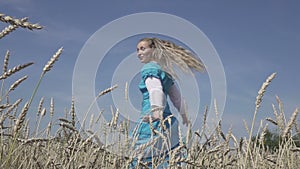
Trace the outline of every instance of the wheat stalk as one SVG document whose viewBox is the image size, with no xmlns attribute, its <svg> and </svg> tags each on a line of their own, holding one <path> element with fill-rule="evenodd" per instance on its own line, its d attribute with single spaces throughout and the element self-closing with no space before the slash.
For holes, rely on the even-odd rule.
<svg viewBox="0 0 300 169">
<path fill-rule="evenodd" d="M 51 98 L 50 103 L 50 113 L 51 119 L 53 117 L 54 113 L 54 102 L 53 98 Z"/>
<path fill-rule="evenodd" d="M 24 106 L 15 124 L 13 128 L 13 135 L 16 136 L 17 136 L 18 133 L 25 119 L 25 117 L 27 113 L 29 107 L 29 103 L 27 102 Z"/>
<path fill-rule="evenodd" d="M 23 77 L 14 82 L 10 87 L 7 93 L 9 93 L 9 92 L 14 90 L 17 86 L 28 78 L 27 74 L 26 76 Z"/>
<path fill-rule="evenodd" d="M 1 111 L 11 106 L 10 104 L 6 103 L 5 104 L 1 104 L 0 107 L 0 111 Z"/>
<path fill-rule="evenodd" d="M 37 135 L 39 130 L 39 126 L 43 117 L 45 116 L 46 112 L 46 108 L 42 108 L 42 105 L 44 101 L 43 97 L 40 101 L 38 108 L 38 112 L 37 119 L 39 116 L 39 120 L 36 121 L 36 126 L 35 131 L 36 137 Z"/>
<path fill-rule="evenodd" d="M 52 121 L 50 121 L 47 126 L 46 131 L 47 137 L 50 137 L 52 125 Z"/>
<path fill-rule="evenodd" d="M 44 67 L 38 82 L 35 88 L 29 101 L 29 106 L 30 106 L 37 91 L 44 76 L 46 72 L 50 71 L 54 64 L 57 59 L 58 59 L 62 52 L 63 48 L 61 47 L 53 56 L 47 63 Z"/>
<path fill-rule="evenodd" d="M 251 127 L 249 135 L 249 138 L 246 155 L 245 159 L 247 160 L 248 158 L 248 157 L 250 150 L 250 145 L 253 131 L 254 127 L 255 119 L 256 119 L 256 115 L 260 106 L 263 97 L 267 87 L 268 87 L 271 82 L 275 77 L 276 73 L 272 73 L 266 80 L 262 85 L 259 91 L 258 92 L 258 96 L 257 94 L 255 105 L 255 109 L 254 113 Z M 248 164 L 247 162 L 243 165 L 245 165 L 245 168 L 247 168 L 247 164 Z"/>
<path fill-rule="evenodd" d="M 24 64 L 20 64 L 20 65 L 13 67 L 15 68 L 10 69 L 6 72 L 5 72 L 0 76 L 0 80 L 5 79 L 15 73 L 33 64 L 33 62 L 31 62 Z"/>
<path fill-rule="evenodd" d="M 104 111 L 105 110 L 101 110 L 99 113 L 98 117 L 96 119 L 95 123 L 98 123 Z"/>
<path fill-rule="evenodd" d="M 72 122 L 71 123 L 74 128 L 75 126 L 76 121 L 75 118 L 76 120 L 75 107 L 75 102 L 74 97 L 72 97 L 71 106 L 71 111 L 70 109 L 72 120 Z"/>
<path fill-rule="evenodd" d="M 4 37 L 18 28 L 18 26 L 14 25 L 9 25 L 9 26 L 3 29 L 0 33 L 0 39 L 2 39 Z"/>
<path fill-rule="evenodd" d="M 110 92 L 119 86 L 117 85 L 115 85 L 102 91 L 97 95 L 89 107 L 87 111 L 84 115 L 84 117 L 82 121 L 82 123 L 80 129 L 80 130 L 85 126 L 85 122 L 88 114 L 99 97 L 100 97 Z"/>
<path fill-rule="evenodd" d="M 29 77 L 27 75 L 23 77 L 14 82 L 10 87 L 8 91 L 7 91 L 5 96 L 7 100 L 7 103 L 9 103 L 9 93 L 14 90 L 16 89 L 14 88 L 16 88 L 24 81 Z"/>
<path fill-rule="evenodd" d="M 7 72 L 8 64 L 10 55 L 10 51 L 8 49 L 7 51 L 4 58 L 3 69 L 3 73 Z"/>
<path fill-rule="evenodd" d="M 179 140 L 179 144 L 180 146 L 184 146 L 182 133 L 180 125 L 178 125 L 178 130 Z"/>
<path fill-rule="evenodd" d="M 74 132 L 78 133 L 78 132 L 74 126 L 73 128 L 73 126 L 63 122 L 59 124 L 61 127 L 66 128 Z"/>
<path fill-rule="evenodd" d="M 1 39 L 7 35 L 15 30 L 17 30 L 15 29 L 19 26 L 13 25 L 9 25 L 9 26 L 3 29 L 0 33 L 0 39 Z"/>
<path fill-rule="evenodd" d="M 296 134 L 300 134 L 300 128 L 298 123 L 295 119 L 294 125 L 296 132 Z"/>
<path fill-rule="evenodd" d="M 249 136 L 250 132 L 250 131 L 247 123 L 244 119 L 243 122 L 243 124 Z"/>
<path fill-rule="evenodd" d="M 42 108 L 44 101 L 44 97 L 42 97 L 39 102 L 39 103 L 37 111 L 37 116 L 39 116 L 41 114 Z"/>
<path fill-rule="evenodd" d="M 33 138 L 25 140 L 23 144 L 27 144 L 39 142 L 47 142 L 53 139 L 49 138 L 51 139 L 47 138 Z"/>
<path fill-rule="evenodd" d="M 207 119 L 208 111 L 208 107 L 206 104 L 205 109 L 203 115 L 202 127 L 201 132 L 202 134 L 198 136 L 201 138 L 202 138 L 202 137 L 205 133 L 205 132 L 207 125 Z"/>
<path fill-rule="evenodd" d="M 89 125 L 89 127 L 87 128 L 91 129 L 92 129 L 92 128 L 94 124 L 94 114 L 95 113 L 91 114 Z"/>
<path fill-rule="evenodd" d="M 11 104 L 13 105 L 8 108 L 6 113 L 8 114 L 14 109 L 17 107 L 18 107 L 18 106 L 21 102 L 23 99 L 18 99 L 17 102 L 16 100 L 14 104 Z"/>
<path fill-rule="evenodd" d="M 273 113 L 276 119 L 276 121 L 274 121 L 279 128 L 281 132 L 282 131 L 284 130 L 284 126 L 285 124 L 284 123 L 286 122 L 282 121 L 282 119 L 280 115 L 278 115 L 278 113 L 274 104 L 272 104 Z M 269 122 L 273 123 L 272 120 Z"/>
<path fill-rule="evenodd" d="M 0 13 L 0 21 L 7 23 L 10 23 L 12 25 L 21 26 L 19 27 L 27 28 L 31 30 L 36 29 L 42 29 L 43 27 L 36 23 L 37 24 L 34 24 L 27 22 L 27 18 L 24 18 L 20 20 L 21 19 L 16 19 L 10 16 L 5 16 L 5 15 Z M 24 21 L 21 20 L 26 20 Z"/>
<path fill-rule="evenodd" d="M 279 108 L 279 114 L 277 120 L 279 127 L 281 131 L 282 133 L 285 127 L 286 121 L 283 109 L 283 104 L 278 96 L 276 96 L 276 98 Z"/>
<path fill-rule="evenodd" d="M 119 86 L 117 85 L 115 85 L 102 91 L 97 95 L 97 99 L 98 98 L 110 92 Z"/>
<path fill-rule="evenodd" d="M 43 108 L 40 115 L 41 117 L 45 116 L 46 112 L 46 108 Z"/>
<path fill-rule="evenodd" d="M 111 110 L 112 116 L 111 120 L 109 124 L 110 127 L 116 128 L 117 127 L 117 123 L 119 115 L 119 109 L 116 110 L 116 112 L 115 114 L 113 108 L 111 105 Z"/>
<path fill-rule="evenodd" d="M 266 89 L 274 78 L 275 78 L 276 73 L 274 73 L 270 75 L 262 85 L 259 91 L 258 92 L 258 96 L 256 98 L 255 107 L 255 111 L 257 111 L 260 106 L 261 102 L 262 102 L 262 98 L 266 90 Z"/>
<path fill-rule="evenodd" d="M 262 131 L 262 133 L 260 135 L 259 140 L 259 144 L 263 146 L 264 144 L 265 136 L 268 128 L 268 124 L 266 124 Z"/>
<path fill-rule="evenodd" d="M 267 117 L 269 118 L 266 118 L 266 120 L 272 123 L 277 126 L 278 124 L 276 121 L 271 118 Z"/>
<path fill-rule="evenodd" d="M 72 122 L 67 119 L 63 118 L 59 118 L 58 120 L 64 122 L 65 123 L 72 124 Z"/>
<path fill-rule="evenodd" d="M 18 25 L 9 25 L 9 26 L 3 29 L 0 33 L 0 39 L 4 37 L 15 30 L 20 26 Z M 20 20 L 18 20 L 18 23 L 23 23 L 27 21 L 29 19 L 27 18 L 23 18 Z"/>
<path fill-rule="evenodd" d="M 136 157 L 137 156 L 141 154 L 139 153 L 143 153 L 145 149 L 151 146 L 152 146 L 158 141 L 159 137 L 157 137 L 153 139 L 144 144 L 140 145 L 134 152 L 132 155 L 132 157 Z"/>
<path fill-rule="evenodd" d="M 0 130 L 3 129 L 3 124 L 8 115 L 8 113 L 4 113 L 6 114 L 2 114 L 0 117 Z"/>
<path fill-rule="evenodd" d="M 222 129 L 221 124 L 221 119 L 218 124 L 216 129 L 218 134 L 219 135 L 226 141 L 227 140 L 224 134 L 224 132 L 223 134 L 221 127 Z"/>
<path fill-rule="evenodd" d="M 62 46 L 61 48 L 58 49 L 58 50 L 48 62 L 44 67 L 43 70 L 43 74 L 44 74 L 49 71 L 50 71 L 56 61 L 57 61 L 63 50 Z"/>
<path fill-rule="evenodd" d="M 295 121 L 299 111 L 298 112 L 298 108 L 296 108 L 287 124 L 284 130 L 283 131 L 282 136 L 283 138 L 287 138 L 288 134 L 289 134 L 291 129 L 293 125 L 294 123 L 295 125 Z"/>
</svg>

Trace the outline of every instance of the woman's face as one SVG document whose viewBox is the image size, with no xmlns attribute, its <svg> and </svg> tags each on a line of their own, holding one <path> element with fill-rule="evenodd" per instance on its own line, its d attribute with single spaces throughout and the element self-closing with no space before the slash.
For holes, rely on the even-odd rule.
<svg viewBox="0 0 300 169">
<path fill-rule="evenodd" d="M 153 47 L 152 49 L 147 41 L 142 41 L 138 43 L 137 48 L 137 55 L 141 62 L 142 63 L 147 63 L 151 61 L 152 61 L 151 55 L 153 51 Z"/>
</svg>

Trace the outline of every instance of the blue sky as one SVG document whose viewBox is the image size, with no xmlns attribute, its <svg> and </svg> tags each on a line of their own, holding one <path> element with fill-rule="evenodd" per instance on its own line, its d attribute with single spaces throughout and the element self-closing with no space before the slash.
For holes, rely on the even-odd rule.
<svg viewBox="0 0 300 169">
<path fill-rule="evenodd" d="M 54 97 L 57 113 L 64 114 L 65 108 L 69 109 L 72 96 L 72 82 L 73 70 L 80 51 L 88 39 L 98 30 L 105 25 L 117 19 L 131 14 L 143 12 L 158 12 L 171 14 L 185 19 L 192 23 L 204 33 L 214 46 L 222 62 L 226 77 L 227 89 L 226 102 L 223 117 L 223 126 L 225 131 L 232 126 L 234 133 L 242 136 L 245 132 L 242 120 L 246 120 L 250 126 L 254 110 L 257 92 L 267 77 L 274 72 L 278 72 L 276 77 L 266 91 L 261 108 L 258 114 L 257 123 L 266 117 L 273 117 L 272 104 L 277 105 L 275 96 L 279 96 L 284 104 L 285 112 L 288 117 L 300 103 L 300 79 L 298 73 L 300 46 L 300 5 L 298 1 L 283 1 L 275 0 L 261 1 L 257 0 L 240 2 L 236 0 L 220 1 L 203 1 L 193 0 L 189 1 L 177 0 L 161 1 L 157 0 L 147 1 L 143 0 L 123 1 L 119 0 L 101 1 L 61 1 L 55 0 L 51 1 L 23 0 L 0 0 L 0 12 L 17 18 L 28 17 L 30 22 L 37 23 L 44 26 L 44 30 L 30 31 L 20 29 L 0 40 L 0 55 L 2 59 L 7 49 L 11 51 L 11 59 L 9 65 L 12 66 L 34 60 L 34 65 L 23 72 L 30 75 L 29 79 L 15 91 L 15 97 L 29 97 L 44 65 L 60 47 L 64 46 L 64 52 L 52 70 L 48 72 L 37 93 L 36 102 L 38 102 L 40 97 L 45 96 L 49 103 L 50 97 Z M 122 44 L 111 51 L 115 58 L 111 58 L 104 70 L 111 71 L 108 67 L 113 67 L 121 61 L 123 56 L 135 51 L 134 41 L 138 38 L 132 38 L 128 43 Z M 110 73 L 102 73 L 99 68 L 95 91 L 100 91 L 110 86 L 107 79 Z M 204 93 L 210 90 L 207 82 L 210 78 L 206 75 L 198 75 L 199 84 L 202 80 L 203 84 L 199 90 Z M 205 105 L 210 103 L 210 99 L 204 97 L 200 107 L 201 111 Z M 134 93 L 135 87 L 133 82 L 130 86 L 130 92 Z M 12 83 L 15 79 L 7 80 Z M 7 26 L 2 23 L 1 28 Z"/>
</svg>

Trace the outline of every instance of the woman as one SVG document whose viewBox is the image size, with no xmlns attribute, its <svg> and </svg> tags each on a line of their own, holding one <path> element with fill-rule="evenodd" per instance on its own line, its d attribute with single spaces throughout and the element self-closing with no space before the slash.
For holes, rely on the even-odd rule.
<svg viewBox="0 0 300 169">
<path fill-rule="evenodd" d="M 188 125 L 188 119 L 181 103 L 181 96 L 179 91 L 174 82 L 177 75 L 173 69 L 173 65 L 176 65 L 185 72 L 190 72 L 191 69 L 202 71 L 204 70 L 204 66 L 201 61 L 197 59 L 191 52 L 168 41 L 155 38 L 145 38 L 140 40 L 137 46 L 137 56 L 144 65 L 141 71 L 142 79 L 139 85 L 139 88 L 143 95 L 142 108 L 140 116 L 141 122 L 137 125 L 136 129 L 133 133 L 133 137 L 135 138 L 135 149 L 140 151 L 141 147 L 146 147 L 140 155 L 140 159 L 151 168 L 152 164 L 151 163 L 154 156 L 163 157 L 168 157 L 168 151 L 171 150 L 179 145 L 178 130 L 178 121 L 172 114 L 167 99 L 168 96 L 173 104 L 180 113 L 184 125 Z M 137 164 L 133 164 L 134 167 Z"/>
</svg>

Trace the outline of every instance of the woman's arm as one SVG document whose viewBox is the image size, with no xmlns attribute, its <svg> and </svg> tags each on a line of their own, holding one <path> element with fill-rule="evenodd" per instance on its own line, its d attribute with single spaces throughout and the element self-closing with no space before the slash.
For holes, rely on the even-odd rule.
<svg viewBox="0 0 300 169">
<path fill-rule="evenodd" d="M 158 78 L 152 77 L 148 77 L 145 81 L 146 87 L 149 93 L 149 97 L 151 106 L 153 106 L 164 107 L 165 103 L 165 96 L 163 90 L 163 88 L 161 82 Z"/>
<path fill-rule="evenodd" d="M 175 84 L 174 84 L 170 87 L 169 92 L 168 94 L 171 101 L 176 108 L 179 113 L 181 110 L 181 94 L 179 90 L 178 89 Z"/>
<path fill-rule="evenodd" d="M 152 117 L 153 121 L 161 119 L 163 119 L 163 111 L 165 104 L 165 96 L 163 90 L 163 88 L 161 82 L 158 78 L 152 77 L 148 77 L 145 81 L 146 87 L 149 93 L 149 97 L 151 108 L 152 113 Z M 148 116 L 144 118 L 144 121 L 149 121 L 149 117 Z"/>
<path fill-rule="evenodd" d="M 168 94 L 171 101 L 176 108 L 180 114 L 182 118 L 183 122 L 184 125 L 188 125 L 189 122 L 187 117 L 186 112 L 184 109 L 184 106 L 182 105 L 181 94 L 179 90 L 178 89 L 174 83 L 170 88 Z"/>
</svg>

